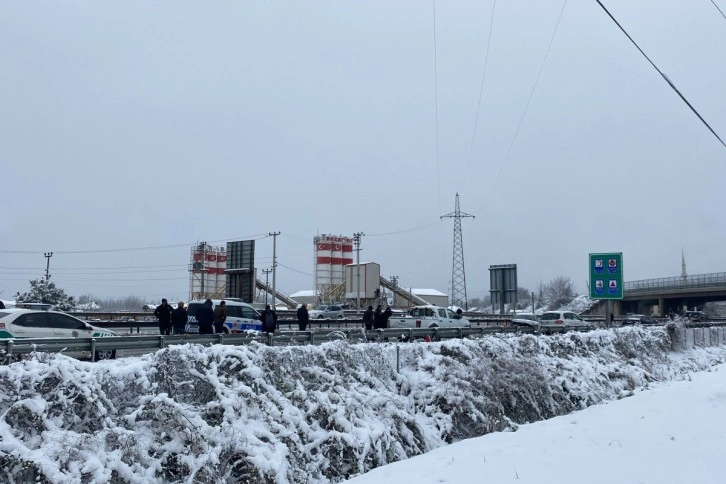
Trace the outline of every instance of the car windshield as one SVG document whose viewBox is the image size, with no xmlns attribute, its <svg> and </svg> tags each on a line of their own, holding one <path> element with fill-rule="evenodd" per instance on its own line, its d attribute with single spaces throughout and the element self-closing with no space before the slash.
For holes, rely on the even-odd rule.
<svg viewBox="0 0 726 484">
<path fill-rule="evenodd" d="M 324 311 L 329 307 L 326 305 L 325 305 L 314 306 L 313 310 Z"/>
</svg>

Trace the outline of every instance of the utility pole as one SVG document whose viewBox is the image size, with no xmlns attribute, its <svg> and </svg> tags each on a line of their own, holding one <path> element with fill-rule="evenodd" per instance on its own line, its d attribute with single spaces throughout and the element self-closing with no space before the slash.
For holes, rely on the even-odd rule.
<svg viewBox="0 0 726 484">
<path fill-rule="evenodd" d="M 356 292 L 356 305 L 357 313 L 360 314 L 360 308 L 361 310 L 360 301 L 360 251 L 361 237 L 365 235 L 363 232 L 354 233 L 354 242 L 356 253 Z"/>
<path fill-rule="evenodd" d="M 265 275 L 265 303 L 267 306 L 268 300 L 269 288 L 268 277 L 270 272 L 272 272 L 272 269 L 263 269 L 262 271 Z"/>
<path fill-rule="evenodd" d="M 392 285 L 393 289 L 393 307 L 397 307 L 397 301 L 398 281 L 398 276 L 393 275 L 395 276 L 391 276 Z"/>
<path fill-rule="evenodd" d="M 460 211 L 459 194 L 456 192 L 455 203 L 455 211 L 440 217 L 441 219 L 448 218 L 454 218 L 454 224 L 453 258 L 452 271 L 452 285 L 451 290 L 452 298 L 451 305 L 463 306 L 465 310 L 468 310 L 468 305 L 466 289 L 466 283 L 464 263 L 463 241 L 462 236 L 461 219 L 469 217 L 474 219 L 474 215 L 464 213 Z"/>
<path fill-rule="evenodd" d="M 532 314 L 535 314 L 535 293 L 533 292 L 531 292 L 532 310 Z"/>
<path fill-rule="evenodd" d="M 48 282 L 48 281 L 50 277 L 49 271 L 49 267 L 50 259 L 53 255 L 53 252 L 47 252 L 43 254 L 45 255 L 44 256 L 47 260 L 46 265 L 45 276 L 45 280 L 47 286 Z"/>
<path fill-rule="evenodd" d="M 199 299 L 206 299 L 205 286 L 205 281 L 206 275 L 205 271 L 206 263 L 206 247 L 207 243 L 204 241 L 200 243 L 202 251 L 201 270 L 201 279 L 200 292 Z"/>
<path fill-rule="evenodd" d="M 273 293 L 272 298 L 273 302 L 272 309 L 274 310 L 276 306 L 276 268 L 277 264 L 276 255 L 276 237 L 280 234 L 279 230 L 278 232 L 272 232 L 267 235 L 273 237 L 273 253 L 272 276 L 272 289 Z"/>
</svg>

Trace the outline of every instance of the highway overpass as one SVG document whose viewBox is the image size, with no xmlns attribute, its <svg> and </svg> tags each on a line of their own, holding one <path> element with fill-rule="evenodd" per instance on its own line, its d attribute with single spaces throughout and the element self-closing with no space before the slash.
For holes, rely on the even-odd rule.
<svg viewBox="0 0 726 484">
<path fill-rule="evenodd" d="M 697 306 L 701 308 L 705 302 L 726 301 L 726 273 L 712 273 L 624 282 L 623 299 L 619 301 L 613 301 L 613 310 L 615 314 L 641 313 L 665 316 L 671 313 L 679 314 L 685 309 L 692 309 Z M 602 301 L 589 311 L 589 314 L 605 314 L 605 305 Z"/>
</svg>

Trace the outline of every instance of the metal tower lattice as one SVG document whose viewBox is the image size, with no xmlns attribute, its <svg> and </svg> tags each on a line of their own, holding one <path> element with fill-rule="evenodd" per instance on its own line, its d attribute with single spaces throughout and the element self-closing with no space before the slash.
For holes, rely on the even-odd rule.
<svg viewBox="0 0 726 484">
<path fill-rule="evenodd" d="M 451 304 L 468 309 L 464 260 L 463 241 L 462 236 L 461 219 L 469 217 L 475 218 L 475 216 L 460 211 L 459 196 L 457 192 L 455 200 L 455 211 L 451 213 L 441 216 L 441 219 L 448 218 L 454 218 L 453 258 L 451 286 Z"/>
</svg>

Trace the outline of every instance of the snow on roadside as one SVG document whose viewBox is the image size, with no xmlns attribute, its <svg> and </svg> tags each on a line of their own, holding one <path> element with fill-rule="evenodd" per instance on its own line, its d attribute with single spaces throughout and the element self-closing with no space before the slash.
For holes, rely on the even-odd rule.
<svg viewBox="0 0 726 484">
<path fill-rule="evenodd" d="M 348 481 L 353 484 L 414 482 L 418 484 L 438 484 L 444 482 L 467 484 L 514 482 L 524 484 L 614 484 L 646 483 L 677 484 L 688 482 L 703 484 L 717 484 L 725 482 L 722 456 L 726 441 L 726 367 L 722 364 L 708 371 L 689 375 L 688 380 L 659 383 L 644 391 L 639 389 L 634 397 L 596 405 L 575 413 L 522 426 L 515 432 L 496 433 L 463 441 L 434 450 L 428 454 L 385 466 Z"/>
<path fill-rule="evenodd" d="M 400 344 L 348 344 L 342 341 L 316 346 L 269 347 L 255 343 L 244 347 L 184 345 L 171 347 L 143 357 L 93 363 L 77 361 L 60 355 L 41 355 L 0 368 L 0 481 L 47 479 L 53 482 L 107 481 L 119 478 L 122 482 L 234 482 L 318 483 L 333 482 L 461 440 L 503 430 L 515 430 L 522 424 L 566 414 L 607 400 L 625 397 L 655 382 L 686 378 L 688 374 L 723 361 L 725 350 L 717 347 L 674 354 L 665 328 L 626 328 L 615 331 L 598 331 L 542 337 L 531 335 L 498 335 L 472 340 Z"/>
</svg>

